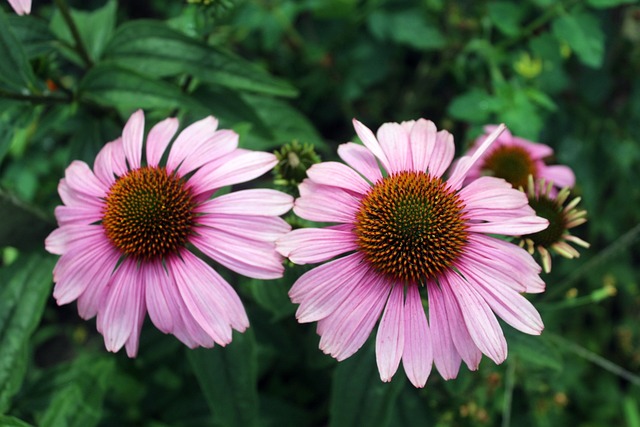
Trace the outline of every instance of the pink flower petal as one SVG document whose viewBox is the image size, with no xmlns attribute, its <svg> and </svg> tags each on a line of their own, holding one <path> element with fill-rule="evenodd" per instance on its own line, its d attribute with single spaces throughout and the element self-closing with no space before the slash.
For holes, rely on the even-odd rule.
<svg viewBox="0 0 640 427">
<path fill-rule="evenodd" d="M 415 171 L 426 172 L 429 167 L 430 160 L 435 147 L 437 130 L 435 124 L 431 121 L 423 119 L 418 119 L 410 130 L 411 152 L 413 163 L 413 168 Z"/>
<path fill-rule="evenodd" d="M 31 6 L 32 4 L 31 0 L 8 0 L 11 6 L 18 15 L 26 15 L 30 14 L 31 10 Z"/>
<path fill-rule="evenodd" d="M 125 347 L 128 357 L 135 358 L 138 352 L 140 335 L 146 314 L 145 292 L 146 288 L 146 282 L 139 285 L 141 293 L 141 296 L 137 297 L 138 306 L 137 309 L 137 318 L 131 333 L 125 344 Z"/>
<path fill-rule="evenodd" d="M 463 199 L 466 206 L 466 210 L 481 209 L 487 209 L 491 210 L 500 209 L 515 209 L 529 204 L 525 193 L 512 188 L 512 186 L 503 179 L 491 177 L 480 177 L 461 189 L 458 194 Z"/>
<path fill-rule="evenodd" d="M 91 205 L 85 206 L 68 206 L 60 205 L 55 208 L 55 216 L 59 226 L 72 225 L 89 225 L 97 222 L 101 220 L 103 216 L 103 212 Z"/>
<path fill-rule="evenodd" d="M 386 171 L 391 171 L 390 163 L 385 154 L 382 148 L 374 135 L 369 128 L 368 128 L 356 119 L 352 120 L 354 128 L 358 136 L 363 143 L 365 147 L 367 147 L 372 154 L 379 159 Z"/>
<path fill-rule="evenodd" d="M 215 198 L 202 204 L 197 210 L 199 213 L 238 215 L 265 216 L 277 216 L 282 215 L 289 211 L 293 204 L 293 198 L 289 195 L 279 191 L 268 189 L 251 189 L 247 190 L 235 191 Z"/>
<path fill-rule="evenodd" d="M 375 156 L 365 147 L 361 145 L 350 142 L 349 143 L 341 144 L 338 148 L 338 156 L 350 166 L 366 178 L 369 182 L 374 183 L 382 179 L 382 174 Z"/>
<path fill-rule="evenodd" d="M 291 230 L 291 226 L 281 218 L 277 217 L 267 216 L 235 215 L 231 214 L 205 214 L 198 217 L 198 226 L 205 226 L 225 231 L 231 234 L 245 237 L 254 240 L 269 242 L 274 242 Z"/>
<path fill-rule="evenodd" d="M 145 310 L 140 301 L 144 298 L 144 284 L 143 277 L 134 260 L 125 259 L 113 275 L 109 289 L 105 299 L 102 304 L 102 309 L 98 311 L 97 327 L 104 337 L 105 345 L 108 351 L 117 352 L 127 341 L 138 325 L 140 310 Z"/>
<path fill-rule="evenodd" d="M 429 305 L 429 320 L 432 339 L 434 363 L 442 377 L 446 380 L 456 378 L 458 374 L 462 360 L 454 345 L 449 327 L 449 319 L 444 300 L 444 296 L 438 284 L 434 282 L 429 282 L 427 286 Z"/>
<path fill-rule="evenodd" d="M 198 228 L 198 234 L 190 239 L 195 246 L 205 254 L 231 270 L 249 277 L 261 279 L 273 279 L 282 277 L 284 270 L 282 263 L 282 258 L 275 250 L 275 243 L 253 240 L 219 230 L 208 228 Z"/>
<path fill-rule="evenodd" d="M 296 264 L 302 264 L 322 262 L 348 251 L 355 250 L 357 247 L 355 234 L 351 232 L 326 228 L 307 228 L 305 229 L 297 229 L 280 238 L 277 243 L 277 248 L 279 252 Z"/>
<path fill-rule="evenodd" d="M 73 161 L 67 168 L 65 171 L 65 175 L 66 183 L 73 191 L 96 198 L 101 198 L 105 197 L 109 189 L 104 183 L 95 176 L 87 164 L 81 161 Z"/>
<path fill-rule="evenodd" d="M 165 333 L 170 333 L 174 331 L 175 327 L 174 325 L 180 321 L 180 309 L 177 303 L 180 297 L 176 286 L 160 261 L 152 261 L 145 264 L 147 284 L 148 284 L 145 295 L 146 304 L 150 318 L 154 325 L 161 331 Z"/>
<path fill-rule="evenodd" d="M 143 144 L 145 120 L 144 114 L 142 110 L 137 110 L 129 119 L 125 125 L 122 136 L 123 150 L 131 170 L 140 168 Z"/>
<path fill-rule="evenodd" d="M 178 168 L 184 162 L 189 163 L 198 160 L 195 153 L 205 148 L 218 129 L 218 120 L 211 116 L 209 116 L 192 124 L 183 130 L 178 136 L 172 146 L 167 161 L 167 171 L 172 172 Z M 192 170 L 191 165 L 184 165 L 185 169 L 181 170 L 181 176 Z"/>
<path fill-rule="evenodd" d="M 146 158 L 148 166 L 158 166 L 159 163 L 168 145 L 175 134 L 179 126 L 179 121 L 175 118 L 168 118 L 156 124 L 150 131 L 147 137 L 146 152 Z"/>
<path fill-rule="evenodd" d="M 106 238 L 102 226 L 90 225 L 74 225 L 60 227 L 51 232 L 45 240 L 45 249 L 52 254 L 61 255 L 75 245 L 83 245 L 94 244 L 101 241 Z"/>
<path fill-rule="evenodd" d="M 329 186 L 337 187 L 345 190 L 357 192 L 361 194 L 365 194 L 371 189 L 371 185 L 365 180 L 354 170 L 341 163 L 335 162 L 323 162 L 311 166 L 307 171 L 307 175 L 314 183 Z"/>
<path fill-rule="evenodd" d="M 424 387 L 432 369 L 433 359 L 433 351 L 430 332 L 425 312 L 417 285 L 408 285 L 407 290 L 405 304 L 405 313 L 404 317 L 405 325 L 405 336 L 402 360 L 405 373 L 414 386 L 420 388 Z"/>
<path fill-rule="evenodd" d="M 380 323 L 376 337 L 376 361 L 382 382 L 390 382 L 397 369 L 401 359 L 404 346 L 405 333 L 404 330 L 404 285 L 400 284 L 396 284 L 393 288 L 390 295 Z"/>
<path fill-rule="evenodd" d="M 293 210 L 296 215 L 307 220 L 321 222 L 354 223 L 356 214 L 360 207 L 360 199 L 353 194 L 337 187 L 316 184 L 307 179 L 299 185 L 299 189 L 301 196 L 295 202 Z"/>
<path fill-rule="evenodd" d="M 94 172 L 97 178 L 101 180 L 104 185 L 109 188 L 115 183 L 116 175 L 120 172 L 126 171 L 126 166 L 123 154 L 122 156 L 122 163 L 125 165 L 118 165 L 113 159 L 114 153 L 114 149 L 117 149 L 117 146 L 122 146 L 121 138 L 116 139 L 118 140 L 106 144 L 98 153 L 94 162 Z"/>
<path fill-rule="evenodd" d="M 549 223 L 546 219 L 536 216 L 528 216 L 526 217 L 506 219 L 499 221 L 482 223 L 467 223 L 467 230 L 471 232 L 480 233 L 511 235 L 521 236 L 522 235 L 534 233 L 546 229 Z"/>
<path fill-rule="evenodd" d="M 336 281 L 346 280 L 344 276 L 350 277 L 356 272 L 361 270 L 362 257 L 358 252 L 350 255 L 331 261 L 308 271 L 298 278 L 289 291 L 289 296 L 294 303 L 304 303 L 304 301 L 313 299 L 315 292 L 321 291 L 326 287 L 334 286 Z M 340 276 L 336 275 L 336 272 L 341 272 Z"/>
<path fill-rule="evenodd" d="M 554 165 L 552 166 L 547 166 L 542 169 L 539 175 L 549 181 L 552 181 L 554 185 L 559 188 L 568 187 L 572 188 L 575 184 L 575 176 L 572 170 L 568 166 L 558 165 Z"/>
<path fill-rule="evenodd" d="M 449 132 L 442 130 L 437 133 L 434 147 L 429 160 L 428 170 L 430 175 L 438 177 L 441 177 L 450 165 L 455 153 L 455 147 L 453 137 Z"/>
<path fill-rule="evenodd" d="M 412 169 L 413 168 L 409 144 L 409 136 L 406 130 L 399 123 L 385 123 L 377 130 L 377 139 L 389 162 L 390 169 L 386 170 L 390 173 L 398 172 Z"/>
</svg>

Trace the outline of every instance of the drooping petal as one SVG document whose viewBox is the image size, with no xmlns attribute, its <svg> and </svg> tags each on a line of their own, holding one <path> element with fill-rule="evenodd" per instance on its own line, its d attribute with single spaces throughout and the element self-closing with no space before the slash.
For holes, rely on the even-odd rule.
<svg viewBox="0 0 640 427">
<path fill-rule="evenodd" d="M 449 320 L 442 292 L 438 284 L 434 282 L 428 282 L 427 287 L 429 303 L 429 317 L 430 329 L 432 337 L 434 363 L 440 374 L 446 380 L 456 378 L 459 371 L 462 360 L 454 345 L 449 327 Z"/>
<path fill-rule="evenodd" d="M 404 307 L 404 285 L 400 284 L 396 284 L 392 290 L 386 305 L 378 330 L 376 337 L 376 361 L 382 382 L 389 382 L 397 370 L 403 353 L 405 336 L 404 327 L 405 323 L 404 316 L 405 312 Z"/>
<path fill-rule="evenodd" d="M 142 110 L 137 110 L 129 119 L 125 125 L 122 136 L 122 142 L 125 155 L 130 169 L 135 169 L 140 168 L 143 144 L 145 120 L 144 114 Z"/>
<path fill-rule="evenodd" d="M 362 257 L 358 252 L 350 255 L 328 262 L 302 274 L 289 290 L 289 296 L 294 303 L 304 303 L 305 300 L 312 299 L 316 291 L 320 290 L 325 287 L 336 285 L 332 282 L 344 280 L 344 276 L 350 276 L 361 269 Z M 336 271 L 342 272 L 338 278 Z"/>
<path fill-rule="evenodd" d="M 433 352 L 431 335 L 417 285 L 409 285 L 407 288 L 404 311 L 405 335 L 402 361 L 405 373 L 414 386 L 420 388 L 424 387 L 432 369 L 433 359 Z"/>
<path fill-rule="evenodd" d="M 148 166 L 158 166 L 159 163 L 166 149 L 176 132 L 179 126 L 179 121 L 175 118 L 168 118 L 156 124 L 150 131 L 147 138 L 146 149 L 146 158 Z"/>
</svg>

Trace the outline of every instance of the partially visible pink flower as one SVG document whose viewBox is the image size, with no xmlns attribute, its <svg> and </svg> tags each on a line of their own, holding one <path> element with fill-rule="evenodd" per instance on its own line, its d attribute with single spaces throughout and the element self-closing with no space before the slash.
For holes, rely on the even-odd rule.
<svg viewBox="0 0 640 427">
<path fill-rule="evenodd" d="M 545 286 L 539 276 L 540 268 L 525 250 L 488 234 L 519 235 L 541 231 L 549 223 L 536 215 L 528 204 L 526 195 L 501 179 L 483 176 L 464 186 L 468 172 L 504 129 L 501 125 L 482 143 L 473 156 L 461 158 L 447 180 L 442 178 L 454 156 L 454 138 L 446 131 L 438 131 L 432 122 L 421 119 L 412 122 L 382 124 L 376 135 L 355 119 L 354 127 L 364 146 L 353 143 L 341 144 L 337 153 L 349 166 L 336 162 L 318 163 L 307 170 L 308 177 L 299 187 L 301 196 L 295 201 L 294 212 L 303 219 L 334 224 L 323 228 L 295 229 L 277 241 L 278 250 L 296 264 L 326 263 L 305 273 L 292 286 L 289 295 L 299 305 L 296 315 L 299 322 L 317 322 L 321 350 L 340 360 L 348 358 L 362 346 L 380 318 L 376 339 L 376 357 L 381 379 L 389 382 L 402 361 L 407 376 L 416 387 L 424 387 L 434 362 L 444 379 L 456 378 L 462 360 L 473 370 L 477 369 L 483 353 L 499 364 L 507 357 L 507 345 L 496 315 L 524 333 L 539 334 L 544 327 L 539 314 L 520 292 L 542 292 Z M 429 322 L 425 311 L 428 305 Z"/>
<path fill-rule="evenodd" d="M 80 317 L 87 319 L 97 315 L 97 328 L 104 336 L 106 348 L 114 353 L 124 346 L 130 358 L 136 356 L 142 324 L 147 312 L 155 326 L 165 333 L 171 333 L 191 348 L 229 344 L 233 329 L 243 332 L 249 325 L 248 318 L 237 294 L 221 276 L 191 250 L 191 246 L 236 272 L 253 278 L 268 279 L 281 277 L 283 273 L 282 258 L 275 250 L 275 240 L 291 228 L 279 216 L 291 209 L 293 198 L 283 193 L 267 189 L 248 189 L 210 198 L 220 188 L 254 179 L 271 169 L 278 162 L 273 154 L 238 149 L 238 134 L 230 130 L 217 130 L 218 121 L 211 116 L 199 121 L 181 131 L 167 150 L 179 126 L 177 119 L 169 118 L 155 125 L 144 142 L 144 113 L 138 110 L 128 121 L 120 138 L 107 144 L 97 155 L 93 170 L 84 162 L 74 161 L 68 168 L 58 187 L 64 205 L 56 207 L 55 213 L 59 226 L 45 241 L 47 251 L 61 256 L 54 270 L 54 296 L 60 305 L 77 300 Z"/>
<path fill-rule="evenodd" d="M 31 10 L 31 5 L 32 1 L 30 0 L 8 0 L 11 6 L 18 15 L 21 15 L 30 14 Z"/>
<path fill-rule="evenodd" d="M 497 139 L 491 148 L 484 153 L 470 170 L 464 182 L 468 183 L 482 176 L 487 175 L 505 179 L 516 188 L 522 187 L 523 189 L 527 187 L 528 176 L 532 175 L 534 179 L 543 178 L 548 181 L 552 181 L 555 187 L 559 188 L 566 187 L 573 187 L 575 183 L 575 177 L 573 172 L 569 167 L 562 165 L 547 165 L 545 160 L 553 155 L 553 149 L 547 145 L 526 140 L 513 135 L 506 129 Z M 477 139 L 466 155 L 474 155 L 486 137 L 496 129 L 496 125 L 487 125 L 485 129 L 485 134 Z"/>
</svg>

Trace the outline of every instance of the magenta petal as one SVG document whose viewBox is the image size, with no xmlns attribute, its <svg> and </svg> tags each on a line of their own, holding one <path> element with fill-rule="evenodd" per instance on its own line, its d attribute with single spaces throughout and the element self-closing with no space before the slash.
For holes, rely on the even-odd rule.
<svg viewBox="0 0 640 427">
<path fill-rule="evenodd" d="M 507 355 L 507 345 L 501 328 L 495 316 L 485 301 L 475 289 L 465 280 L 459 277 L 455 274 L 450 274 L 448 277 L 451 282 L 450 290 L 457 300 L 468 331 L 471 337 L 479 349 L 496 363 L 499 364 L 505 360 Z"/>
<path fill-rule="evenodd" d="M 361 145 L 350 142 L 349 143 L 341 144 L 338 148 L 338 155 L 350 166 L 365 177 L 369 182 L 374 183 L 382 179 L 382 174 L 375 156 L 365 147 Z"/>
<path fill-rule="evenodd" d="M 441 376 L 446 380 L 456 378 L 460 368 L 461 358 L 454 345 L 449 327 L 449 319 L 444 300 L 444 296 L 438 284 L 434 282 L 428 282 L 427 287 L 429 303 L 429 317 L 430 329 L 432 337 L 434 362 Z"/>
<path fill-rule="evenodd" d="M 146 313 L 145 293 L 147 286 L 147 281 L 139 285 L 141 294 L 137 299 L 138 304 L 137 311 L 137 318 L 130 335 L 125 344 L 126 354 L 131 358 L 136 357 L 139 346 L 139 340 Z"/>
<path fill-rule="evenodd" d="M 105 197 L 109 189 L 107 185 L 97 178 L 87 164 L 81 161 L 73 161 L 67 168 L 65 171 L 65 177 L 67 185 L 73 190 L 80 193 L 96 198 L 101 198 Z"/>
<path fill-rule="evenodd" d="M 561 165 L 545 166 L 540 173 L 540 177 L 544 178 L 549 181 L 552 181 L 554 185 L 559 188 L 568 187 L 572 188 L 575 184 L 575 176 L 572 170 L 567 166 Z"/>
<path fill-rule="evenodd" d="M 326 286 L 332 286 L 333 282 L 342 280 L 347 276 L 349 277 L 362 269 L 362 257 L 358 252 L 350 255 L 331 261 L 306 272 L 301 276 L 298 279 L 289 290 L 289 296 L 294 303 L 299 303 L 312 299 L 316 292 Z M 336 274 L 336 270 L 342 273 L 338 278 Z"/>
<path fill-rule="evenodd" d="M 45 249 L 52 254 L 61 255 L 75 245 L 86 245 L 101 241 L 106 239 L 102 226 L 90 225 L 78 225 L 74 224 L 60 227 L 51 232 L 45 240 Z"/>
<path fill-rule="evenodd" d="M 437 133 L 434 148 L 429 159 L 428 170 L 431 176 L 441 177 L 449 167 L 453 159 L 455 152 L 455 147 L 453 137 L 449 132 L 443 130 L 438 132 Z"/>
<path fill-rule="evenodd" d="M 467 210 L 480 209 L 487 209 L 491 210 L 500 209 L 502 210 L 519 208 L 528 204 L 528 199 L 524 192 L 513 189 L 511 185 L 502 179 L 491 177 L 480 177 L 469 184 L 460 190 L 459 195 L 464 201 Z"/>
<path fill-rule="evenodd" d="M 215 198 L 202 204 L 197 210 L 202 213 L 237 215 L 274 216 L 282 215 L 290 210 L 293 204 L 293 197 L 282 192 L 270 189 L 251 189 L 247 190 L 235 191 Z"/>
<path fill-rule="evenodd" d="M 145 265 L 148 285 L 145 294 L 146 304 L 149 314 L 151 320 L 158 329 L 165 333 L 170 333 L 174 331 L 174 325 L 180 318 L 180 313 L 179 306 L 175 303 L 180 297 L 177 290 L 168 273 L 160 261 L 152 261 Z"/>
<path fill-rule="evenodd" d="M 341 163 L 335 162 L 324 162 L 312 165 L 307 171 L 307 175 L 314 183 L 341 188 L 345 190 L 354 191 L 363 194 L 367 193 L 371 188 L 370 184 L 361 177 L 356 171 Z"/>
<path fill-rule="evenodd" d="M 409 144 L 409 136 L 405 128 L 397 123 L 385 123 L 377 130 L 377 138 L 389 162 L 390 169 L 388 172 L 393 173 L 412 169 L 413 168 Z"/>
<path fill-rule="evenodd" d="M 417 285 L 408 285 L 407 290 L 404 310 L 405 332 L 404 346 L 402 359 L 404 370 L 412 384 L 416 387 L 420 388 L 424 387 L 432 369 L 433 359 L 433 353 L 431 337 L 427 321 L 425 312 Z"/>
<path fill-rule="evenodd" d="M 393 288 L 390 295 L 380 323 L 376 337 L 376 361 L 382 382 L 390 382 L 397 369 L 403 354 L 405 336 L 404 327 L 405 322 L 404 317 L 404 285 L 400 284 L 396 284 Z"/>
<path fill-rule="evenodd" d="M 531 234 L 546 229 L 549 223 L 546 219 L 536 216 L 529 216 L 525 217 L 505 219 L 501 221 L 488 222 L 484 223 L 467 223 L 467 231 L 478 233 L 492 233 L 506 235 L 511 235 L 520 236 L 526 234 Z"/>
<path fill-rule="evenodd" d="M 274 167 L 278 161 L 276 157 L 272 153 L 235 150 L 235 151 L 219 159 L 215 162 L 209 163 L 205 165 L 195 172 L 189 181 L 195 194 L 200 194 L 226 186 L 245 182 L 258 177 L 262 175 Z"/>
<path fill-rule="evenodd" d="M 307 228 L 305 229 L 297 229 L 280 238 L 277 242 L 277 248 L 279 252 L 296 264 L 316 263 L 325 261 L 348 251 L 357 249 L 356 235 L 352 232 L 334 229 L 324 228 Z"/>
<path fill-rule="evenodd" d="M 144 298 L 144 283 L 143 276 L 136 265 L 135 261 L 125 259 L 112 276 L 111 285 L 97 317 L 97 328 L 103 334 L 107 351 L 117 352 L 126 342 L 137 327 L 141 311 L 144 307 L 140 300 Z"/>
<path fill-rule="evenodd" d="M 340 188 L 317 184 L 308 179 L 299 184 L 299 190 L 301 195 L 295 202 L 293 210 L 296 215 L 304 219 L 321 222 L 350 223 L 354 222 L 356 214 L 360 207 L 360 199 L 353 194 Z"/>
<path fill-rule="evenodd" d="M 103 217 L 103 212 L 93 206 L 69 206 L 59 205 L 54 209 L 55 216 L 59 226 L 72 225 L 88 225 L 100 221 Z"/>
<path fill-rule="evenodd" d="M 172 146 L 167 161 L 167 169 L 170 173 L 179 168 L 182 163 L 193 157 L 193 153 L 202 149 L 213 136 L 216 132 L 218 127 L 218 120 L 211 115 L 192 124 L 180 132 Z M 187 167 L 181 174 L 188 173 L 192 168 Z"/>
<path fill-rule="evenodd" d="M 146 152 L 146 156 L 147 164 L 154 167 L 158 165 L 168 145 L 178 129 L 179 121 L 175 118 L 168 118 L 156 124 L 150 131 L 147 137 Z"/>
<path fill-rule="evenodd" d="M 228 233 L 245 237 L 252 240 L 257 240 L 267 242 L 274 242 L 279 238 L 291 230 L 291 226 L 286 221 L 278 217 L 268 216 L 235 215 L 229 214 L 204 214 L 197 219 L 200 226 L 205 226 L 225 231 Z"/>
<path fill-rule="evenodd" d="M 122 139 L 124 153 L 128 162 L 130 169 L 136 169 L 141 167 L 141 160 L 144 134 L 145 118 L 142 110 L 137 110 L 128 120 L 123 130 Z"/>
<path fill-rule="evenodd" d="M 98 153 L 94 162 L 94 167 L 93 169 L 95 174 L 108 189 L 115 183 L 117 171 L 121 173 L 121 166 L 114 162 L 113 158 L 114 154 L 114 149 L 122 145 L 121 138 L 117 140 L 106 144 Z"/>
</svg>

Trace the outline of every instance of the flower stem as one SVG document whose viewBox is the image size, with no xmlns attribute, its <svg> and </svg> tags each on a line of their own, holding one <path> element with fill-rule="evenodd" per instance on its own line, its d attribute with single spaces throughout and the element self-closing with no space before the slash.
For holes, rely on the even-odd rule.
<svg viewBox="0 0 640 427">
<path fill-rule="evenodd" d="M 516 359 L 508 359 L 507 362 L 507 366 L 505 380 L 505 390 L 503 403 L 502 416 L 502 420 L 501 427 L 510 427 L 511 423 L 512 401 L 513 397 L 513 393 L 515 385 L 515 381 Z"/>
<path fill-rule="evenodd" d="M 74 47 L 80 56 L 82 60 L 85 64 L 87 68 L 91 68 L 93 66 L 93 62 L 90 57 L 83 42 L 78 29 L 72 17 L 70 9 L 67 4 L 65 0 L 54 0 L 56 5 L 60 11 L 65 22 L 70 30 L 75 43 Z"/>
<path fill-rule="evenodd" d="M 55 96 L 39 95 L 28 94 L 28 95 L 10 92 L 0 89 L 0 98 L 11 99 L 13 100 L 29 102 L 39 104 L 57 104 L 70 103 L 72 98 Z"/>
</svg>

